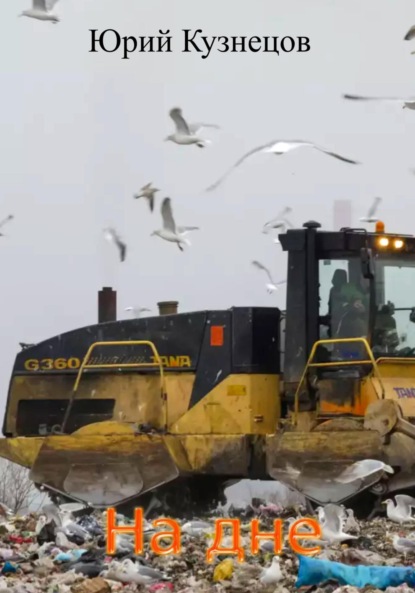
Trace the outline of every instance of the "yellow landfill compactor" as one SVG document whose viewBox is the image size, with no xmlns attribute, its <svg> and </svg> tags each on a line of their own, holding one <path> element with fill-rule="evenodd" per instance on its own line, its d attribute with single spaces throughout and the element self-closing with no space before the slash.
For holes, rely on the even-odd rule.
<svg viewBox="0 0 415 593">
<path fill-rule="evenodd" d="M 96 508 L 160 505 L 178 511 L 223 500 L 223 488 L 244 478 L 280 481 L 304 495 L 312 507 L 330 502 L 348 504 L 364 517 L 389 492 L 415 489 L 415 237 L 387 233 L 381 221 L 372 234 L 363 229 L 343 228 L 337 231 L 322 231 L 318 222 L 310 221 L 279 236 L 283 250 L 288 253 L 286 312 L 274 307 L 246 307 L 178 313 L 174 306 L 153 317 L 115 321 L 115 293 L 110 287 L 101 292 L 100 323 L 74 330 L 33 345 L 24 345 L 15 361 L 9 389 L 0 448 L 0 455 L 30 469 L 31 479 L 60 499 L 86 502 Z M 366 459 L 381 460 L 393 468 L 393 473 L 381 469 L 348 481 L 337 477 L 355 462 Z"/>
</svg>

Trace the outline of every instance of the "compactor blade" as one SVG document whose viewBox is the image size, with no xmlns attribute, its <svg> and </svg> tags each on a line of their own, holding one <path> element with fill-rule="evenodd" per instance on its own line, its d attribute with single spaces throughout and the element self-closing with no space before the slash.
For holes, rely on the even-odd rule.
<svg viewBox="0 0 415 593">
<path fill-rule="evenodd" d="M 320 504 L 335 503 L 340 503 L 377 483 L 382 476 L 382 471 L 376 472 L 363 479 L 358 479 L 350 483 L 339 483 L 335 480 L 343 471 L 357 461 L 365 459 L 382 459 L 383 455 L 381 437 L 376 431 L 315 431 L 307 433 L 298 433 L 294 432 L 267 437 L 267 466 L 269 475 L 274 479 L 282 482 L 300 492 L 308 498 Z"/>
<path fill-rule="evenodd" d="M 153 434 L 136 434 L 131 430 L 125 430 L 125 425 L 120 423 L 111 434 L 92 433 L 93 424 L 70 435 L 56 435 L 47 437 L 31 470 L 30 477 L 34 482 L 43 484 L 58 492 L 71 498 L 98 507 L 116 506 L 175 479 L 180 474 L 161 435 Z"/>
</svg>

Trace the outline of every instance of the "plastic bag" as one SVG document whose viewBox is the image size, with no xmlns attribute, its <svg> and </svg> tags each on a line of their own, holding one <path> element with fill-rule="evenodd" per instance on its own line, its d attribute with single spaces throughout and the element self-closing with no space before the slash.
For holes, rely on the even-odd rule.
<svg viewBox="0 0 415 593">
<path fill-rule="evenodd" d="M 385 589 L 389 586 L 398 586 L 405 583 L 413 587 L 415 586 L 415 570 L 411 567 L 367 566 L 362 565 L 352 566 L 336 562 L 299 555 L 299 564 L 298 577 L 295 586 L 298 587 L 316 585 L 328 580 L 334 580 L 343 585 L 349 585 L 357 587 L 363 587 L 367 585 L 371 585 L 379 589 Z"/>
</svg>

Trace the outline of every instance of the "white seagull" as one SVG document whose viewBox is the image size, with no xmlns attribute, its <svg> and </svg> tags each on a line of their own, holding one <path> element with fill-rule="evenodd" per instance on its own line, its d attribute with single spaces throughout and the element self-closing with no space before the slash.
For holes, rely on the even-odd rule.
<svg viewBox="0 0 415 593">
<path fill-rule="evenodd" d="M 398 552 L 403 554 L 406 561 L 406 555 L 409 553 L 415 553 L 415 540 L 404 537 L 404 533 L 394 534 L 393 543 L 394 549 Z"/>
<path fill-rule="evenodd" d="M 200 131 L 201 127 L 206 127 L 206 124 L 194 124 L 191 129 L 183 116 L 180 108 L 176 107 L 170 110 L 169 114 L 176 126 L 176 131 L 165 138 L 165 141 L 171 141 L 181 145 L 187 145 L 196 144 L 198 147 L 203 148 L 210 142 L 203 139 L 197 135 L 194 130 Z"/>
<path fill-rule="evenodd" d="M 158 189 L 153 187 L 152 188 L 152 183 L 149 183 L 144 186 L 141 189 L 139 193 L 134 195 L 134 199 L 138 199 L 142 197 L 146 198 L 148 201 L 151 212 L 153 212 L 154 208 L 155 193 L 161 190 Z"/>
<path fill-rule="evenodd" d="M 58 23 L 60 20 L 58 16 L 52 12 L 54 6 L 58 0 L 32 0 L 32 8 L 23 11 L 19 16 L 24 16 L 32 18 L 39 20 L 52 22 L 54 24 Z"/>
<path fill-rule="evenodd" d="M 169 580 L 167 576 L 161 572 L 150 567 L 144 566 L 138 563 L 134 563 L 131 559 L 127 558 L 121 562 L 114 560 L 108 564 L 107 569 L 101 572 L 100 576 L 107 579 L 119 581 L 123 583 L 134 583 L 138 585 L 148 585 L 157 582 Z"/>
<path fill-rule="evenodd" d="M 396 507 L 392 499 L 387 499 L 381 503 L 387 505 L 387 516 L 390 520 L 401 524 L 407 522 L 411 521 L 415 521 L 415 519 L 412 515 L 412 508 L 415 508 L 415 498 L 411 497 L 407 495 L 395 495 Z"/>
<path fill-rule="evenodd" d="M 267 268 L 262 264 L 258 261 L 255 260 L 251 262 L 253 266 L 254 266 L 258 269 L 262 270 L 266 273 L 269 280 L 269 283 L 266 284 L 266 287 L 269 294 L 273 293 L 273 292 L 277 291 L 279 286 L 286 283 L 286 280 L 280 281 L 276 283 L 274 281 L 268 268 Z"/>
<path fill-rule="evenodd" d="M 212 525 L 204 521 L 194 520 L 192 521 L 188 521 L 184 523 L 181 527 L 181 531 L 186 534 L 193 536 L 198 536 L 212 532 Z"/>
<path fill-rule="evenodd" d="M 271 229 L 280 228 L 285 228 L 288 226 L 293 229 L 292 223 L 285 218 L 288 213 L 292 212 L 292 207 L 285 207 L 276 217 L 269 221 L 264 224 L 263 229 L 263 233 L 267 234 Z"/>
<path fill-rule="evenodd" d="M 393 474 L 394 472 L 392 467 L 378 460 L 367 459 L 358 461 L 352 464 L 340 473 L 337 477 L 333 478 L 335 482 L 347 484 L 359 479 L 363 479 L 379 471 L 382 471 Z"/>
<path fill-rule="evenodd" d="M 192 123 L 194 124 L 188 124 L 189 131 L 193 134 L 196 134 L 201 131 L 205 128 L 217 129 L 217 130 L 221 129 L 219 125 L 214 124 L 196 123 Z"/>
<path fill-rule="evenodd" d="M 217 188 L 233 170 L 243 163 L 248 157 L 258 152 L 274 154 L 278 156 L 302 147 L 311 147 L 317 150 L 342 161 L 352 164 L 359 164 L 357 161 L 346 158 L 325 148 L 308 141 L 298 140 L 274 140 L 266 144 L 251 150 L 244 155 L 217 181 L 206 189 L 206 191 L 211 191 Z"/>
<path fill-rule="evenodd" d="M 183 251 L 182 244 L 190 246 L 191 245 L 190 241 L 183 236 L 176 227 L 172 212 L 171 199 L 167 197 L 163 201 L 161 207 L 161 213 L 163 221 L 163 229 L 154 231 L 151 235 L 155 235 L 165 240 L 177 243 L 179 249 Z"/>
<path fill-rule="evenodd" d="M 190 231 L 199 230 L 201 229 L 199 227 L 191 226 L 177 226 L 177 230 L 178 234 L 183 235 L 181 236 L 188 234 Z"/>
<path fill-rule="evenodd" d="M 383 199 L 379 197 L 375 197 L 373 202 L 367 213 L 366 217 L 363 217 L 359 219 L 362 222 L 370 223 L 374 223 L 378 221 L 379 220 L 375 215 L 376 212 L 382 200 Z"/>
<path fill-rule="evenodd" d="M 371 97 L 356 95 L 344 94 L 343 98 L 351 100 L 370 101 L 376 101 L 395 102 L 403 104 L 402 107 L 414 110 L 415 108 L 415 97 L 405 98 L 378 97 Z"/>
<path fill-rule="evenodd" d="M 357 539 L 357 537 L 343 532 L 346 517 L 345 516 L 345 510 L 339 506 L 334 504 L 326 504 L 323 510 L 323 515 L 324 519 L 322 523 L 322 539 L 332 543 L 353 539 Z"/>
<path fill-rule="evenodd" d="M 283 576 L 280 566 L 280 560 L 279 556 L 275 555 L 272 560 L 271 564 L 268 568 L 264 568 L 259 579 L 262 584 L 267 585 L 275 584 L 282 580 Z"/>
<path fill-rule="evenodd" d="M 345 521 L 344 527 L 346 531 L 349 530 L 360 531 L 360 529 L 359 525 L 354 516 L 354 514 L 353 510 L 349 508 L 350 509 L 345 509 L 345 512 L 347 517 Z"/>
<path fill-rule="evenodd" d="M 114 242 L 119 250 L 121 262 L 125 261 L 126 253 L 126 245 L 120 238 L 116 231 L 112 228 L 108 228 L 104 229 L 104 235 L 107 240 L 111 242 Z"/>
<path fill-rule="evenodd" d="M 125 311 L 131 311 L 134 316 L 136 319 L 140 318 L 142 312 L 149 312 L 152 310 L 151 309 L 143 307 L 134 307 L 130 306 L 125 308 Z"/>
<path fill-rule="evenodd" d="M 270 231 L 274 229 L 281 229 L 281 232 L 286 232 L 287 227 L 294 228 L 293 224 L 286 218 L 286 215 L 293 211 L 291 207 L 285 207 L 277 216 L 277 217 L 269 221 L 264 224 L 262 232 L 265 234 L 269 234 Z M 276 243 L 280 243 L 278 238 L 273 240 Z"/>
<path fill-rule="evenodd" d="M 7 217 L 0 222 L 0 228 L 4 226 L 7 222 L 13 219 L 14 219 L 14 215 L 8 215 Z M 0 232 L 0 236 L 6 236 L 1 232 Z"/>
</svg>

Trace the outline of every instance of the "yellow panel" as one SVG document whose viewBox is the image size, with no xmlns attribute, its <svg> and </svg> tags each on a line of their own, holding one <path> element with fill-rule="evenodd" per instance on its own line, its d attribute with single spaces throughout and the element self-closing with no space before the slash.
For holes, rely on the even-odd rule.
<svg viewBox="0 0 415 593">
<path fill-rule="evenodd" d="M 28 468 L 32 466 L 45 439 L 41 437 L 28 438 L 22 437 L 17 438 L 0 438 L 0 457 L 4 458 Z"/>
<path fill-rule="evenodd" d="M 261 434 L 274 433 L 280 416 L 279 375 L 247 375 L 230 375 L 221 382 L 176 422 L 170 426 L 170 432 L 177 434 Z M 238 390 L 241 394 L 244 390 L 246 395 L 228 395 L 228 387 L 239 385 Z M 234 386 L 231 391 L 236 391 Z"/>
<path fill-rule="evenodd" d="M 165 410 L 161 400 L 159 375 L 121 374 L 83 375 L 75 399 L 115 399 L 113 419 L 117 421 L 144 423 L 151 424 L 156 427 L 163 427 L 165 422 Z M 47 377 L 37 376 L 15 376 L 12 381 L 10 406 L 7 419 L 7 432 L 15 433 L 18 402 L 22 399 L 31 399 L 35 400 L 48 399 L 66 399 L 70 396 L 74 383 L 74 377 L 66 375 L 56 375 Z M 165 387 L 168 395 L 167 406 L 168 424 L 173 423 L 187 411 L 195 378 L 194 374 L 180 373 L 168 373 L 165 379 Z"/>
<path fill-rule="evenodd" d="M 227 390 L 227 395 L 230 396 L 246 395 L 247 394 L 247 390 L 246 385 L 236 384 L 231 384 L 233 385 L 228 385 Z"/>
<path fill-rule="evenodd" d="M 382 379 L 385 390 L 385 398 L 397 401 L 402 410 L 403 416 L 411 418 L 415 417 L 415 378 L 401 377 L 398 376 L 394 377 L 384 377 L 382 372 Z"/>
<path fill-rule="evenodd" d="M 175 433 L 204 434 L 208 433 L 225 434 L 261 434 L 274 432 L 280 414 L 279 377 L 275 375 L 230 375 L 218 385 L 188 412 L 188 408 L 195 378 L 194 374 L 180 373 L 167 373 L 165 379 L 168 425 L 171 431 Z M 118 422 L 148 423 L 156 427 L 164 426 L 166 409 L 162 406 L 158 376 L 133 374 L 84 375 L 76 395 L 77 399 L 116 398 L 113 419 Z M 37 376 L 15 376 L 12 383 L 12 397 L 7 422 L 7 431 L 15 434 L 15 420 L 19 399 L 63 399 L 69 397 L 73 384 L 73 377 L 61 375 L 45 377 Z"/>
</svg>

